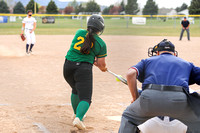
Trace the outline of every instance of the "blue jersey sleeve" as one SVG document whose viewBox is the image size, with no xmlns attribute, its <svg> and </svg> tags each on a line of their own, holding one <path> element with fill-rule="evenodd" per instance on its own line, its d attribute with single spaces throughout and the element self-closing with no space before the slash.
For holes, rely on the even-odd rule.
<svg viewBox="0 0 200 133">
<path fill-rule="evenodd" d="M 138 77 L 137 77 L 140 82 L 143 83 L 144 82 L 145 68 L 145 60 L 141 60 L 139 63 L 131 67 L 132 68 L 136 70 L 138 75 Z"/>
<path fill-rule="evenodd" d="M 195 84 L 195 83 L 199 85 L 200 85 L 200 67 L 197 67 L 192 64 L 191 63 L 192 67 L 192 68 L 189 81 L 189 85 Z"/>
</svg>

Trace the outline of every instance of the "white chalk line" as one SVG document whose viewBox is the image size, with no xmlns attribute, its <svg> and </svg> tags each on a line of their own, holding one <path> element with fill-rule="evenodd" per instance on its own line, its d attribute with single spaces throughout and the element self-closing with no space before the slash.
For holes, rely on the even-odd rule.
<svg viewBox="0 0 200 133">
<path fill-rule="evenodd" d="M 9 104 L 0 104 L 0 106 L 9 106 Z"/>
<path fill-rule="evenodd" d="M 71 103 L 66 103 L 64 104 L 60 104 L 60 106 L 71 106 Z"/>
<path fill-rule="evenodd" d="M 123 116 L 106 116 L 107 119 L 115 121 L 119 121 L 120 122 L 121 121 L 121 117 Z"/>
<path fill-rule="evenodd" d="M 38 127 L 40 129 L 38 130 L 44 133 L 50 133 L 50 131 L 48 131 L 48 129 L 41 123 L 33 123 L 33 125 Z M 71 106 L 71 103 L 67 103 L 65 104 L 60 104 L 60 106 Z"/>
<path fill-rule="evenodd" d="M 33 125 L 38 127 L 40 129 L 38 130 L 44 133 L 50 133 L 50 130 L 49 132 L 47 128 L 46 130 L 46 128 L 43 124 L 39 123 L 33 123 Z"/>
</svg>

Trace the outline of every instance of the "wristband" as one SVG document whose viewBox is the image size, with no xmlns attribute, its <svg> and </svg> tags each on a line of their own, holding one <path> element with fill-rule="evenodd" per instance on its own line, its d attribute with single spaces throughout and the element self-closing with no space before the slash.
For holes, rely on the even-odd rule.
<svg viewBox="0 0 200 133">
<path fill-rule="evenodd" d="M 24 31 L 24 28 L 22 26 L 22 31 Z"/>
</svg>

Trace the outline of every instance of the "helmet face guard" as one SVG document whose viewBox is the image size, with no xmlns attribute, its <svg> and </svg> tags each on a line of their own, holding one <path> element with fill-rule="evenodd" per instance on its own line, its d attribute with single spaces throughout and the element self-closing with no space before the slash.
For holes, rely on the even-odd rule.
<svg viewBox="0 0 200 133">
<path fill-rule="evenodd" d="M 148 50 L 148 56 L 150 57 L 158 55 L 157 54 L 156 50 L 155 52 L 154 50 L 151 46 Z"/>
<path fill-rule="evenodd" d="M 174 45 L 169 41 L 166 40 L 168 39 L 165 39 L 163 40 L 152 48 L 151 46 L 148 50 L 148 55 L 149 57 L 156 56 L 159 51 L 165 51 L 174 52 L 177 57 L 178 55 L 178 53 L 175 49 Z"/>
<path fill-rule="evenodd" d="M 176 57 L 178 57 L 178 51 L 176 51 L 174 52 Z"/>
<path fill-rule="evenodd" d="M 103 28 L 102 32 L 101 30 L 99 34 L 98 33 L 99 36 L 103 34 L 104 30 Z M 105 29 L 105 26 L 104 27 Z"/>
</svg>

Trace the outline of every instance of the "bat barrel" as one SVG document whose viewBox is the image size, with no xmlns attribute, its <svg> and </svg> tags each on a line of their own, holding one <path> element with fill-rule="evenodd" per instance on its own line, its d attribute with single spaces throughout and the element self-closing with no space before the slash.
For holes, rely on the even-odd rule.
<svg viewBox="0 0 200 133">
<path fill-rule="evenodd" d="M 127 85 L 127 80 L 122 77 L 121 77 L 118 75 L 109 70 L 106 71 L 113 75 L 117 78 L 122 82 Z"/>
</svg>

